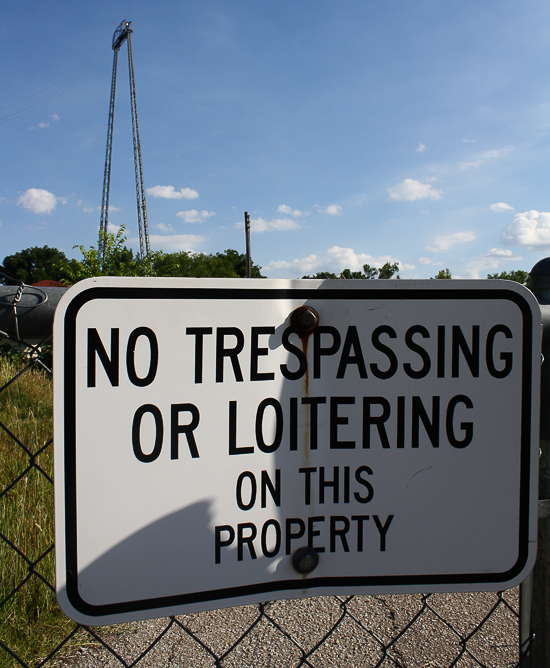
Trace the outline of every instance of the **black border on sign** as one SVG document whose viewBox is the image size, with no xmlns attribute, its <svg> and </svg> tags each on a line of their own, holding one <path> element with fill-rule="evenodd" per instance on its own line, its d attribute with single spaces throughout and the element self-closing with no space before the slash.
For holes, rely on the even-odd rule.
<svg viewBox="0 0 550 668">
<path fill-rule="evenodd" d="M 67 597 L 74 609 L 92 618 L 156 610 L 199 603 L 220 601 L 261 594 L 318 588 L 389 587 L 418 587 L 418 591 L 429 591 L 431 586 L 482 584 L 504 586 L 521 573 L 529 559 L 529 515 L 531 452 L 532 358 L 533 320 L 529 303 L 518 293 L 508 289 L 401 289 L 389 290 L 376 288 L 344 290 L 305 288 L 287 289 L 213 288 L 191 287 L 104 287 L 89 288 L 76 295 L 68 305 L 63 317 L 64 343 L 63 357 L 64 409 L 65 558 Z M 201 300 L 291 299 L 309 300 L 434 300 L 507 300 L 515 303 L 523 314 L 521 437 L 520 501 L 518 547 L 518 558 L 514 566 L 506 572 L 428 575 L 350 576 L 313 577 L 306 579 L 299 575 L 294 580 L 230 587 L 208 591 L 93 606 L 80 597 L 78 581 L 76 458 L 76 323 L 79 310 L 87 303 L 93 300 Z"/>
</svg>

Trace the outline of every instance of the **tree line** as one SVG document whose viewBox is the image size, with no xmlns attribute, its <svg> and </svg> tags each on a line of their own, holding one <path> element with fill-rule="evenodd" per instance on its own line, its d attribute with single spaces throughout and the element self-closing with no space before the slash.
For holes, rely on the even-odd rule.
<svg viewBox="0 0 550 668">
<path fill-rule="evenodd" d="M 486 279 L 498 279 L 511 280 L 519 283 L 529 288 L 530 286 L 530 276 L 528 272 L 523 270 L 513 270 L 509 271 L 503 271 L 499 273 L 487 274 Z M 438 279 L 451 279 L 453 278 L 448 268 L 439 271 L 438 274 L 433 278 Z"/>
<path fill-rule="evenodd" d="M 386 262 L 381 268 L 374 268 L 367 264 L 363 265 L 363 271 L 350 271 L 350 269 L 344 269 L 341 273 L 319 272 L 313 275 L 306 275 L 301 278 L 334 279 L 389 279 L 394 278 L 399 279 L 399 263 L 394 263 Z M 530 277 L 528 272 L 521 270 L 514 270 L 510 271 L 504 271 L 499 273 L 487 274 L 487 279 L 501 279 L 512 280 L 528 287 L 530 286 Z M 439 279 L 452 279 L 453 277 L 449 269 L 445 268 L 440 270 L 435 276 L 430 278 Z"/>
<path fill-rule="evenodd" d="M 126 245 L 125 228 L 121 227 L 117 233 L 105 233 L 104 238 L 104 256 L 102 260 L 97 247 L 86 248 L 82 245 L 77 247 L 81 254 L 81 259 L 68 259 L 64 252 L 48 246 L 29 248 L 5 257 L 0 268 L 0 284 L 31 284 L 49 280 L 69 286 L 83 279 L 98 276 L 210 277 L 233 278 L 244 278 L 247 274 L 247 256 L 233 249 L 215 253 L 196 253 L 185 251 L 170 253 L 159 251 L 151 253 L 147 258 L 143 259 Z M 386 262 L 380 269 L 365 263 L 361 271 L 352 271 L 347 267 L 339 273 L 319 272 L 301 278 L 330 279 L 399 279 L 399 263 Z M 529 274 L 521 269 L 486 275 L 488 279 L 508 279 L 529 286 Z M 433 279 L 453 279 L 451 271 L 447 268 L 439 271 Z M 251 262 L 251 273 L 253 278 L 263 278 L 261 267 Z"/>
<path fill-rule="evenodd" d="M 104 256 L 102 260 L 97 248 L 80 246 L 76 247 L 81 252 L 81 259 L 68 259 L 64 252 L 48 246 L 28 248 L 12 255 L 5 257 L 0 268 L 0 284 L 32 284 L 47 280 L 58 282 L 68 286 L 86 278 L 98 276 L 131 276 L 244 278 L 247 273 L 247 260 L 244 254 L 232 249 L 211 254 L 183 251 L 171 253 L 160 251 L 151 253 L 145 260 L 126 245 L 126 237 L 122 226 L 116 234 L 108 233 L 104 235 Z M 252 262 L 251 273 L 253 278 L 264 278 L 260 267 Z"/>
</svg>

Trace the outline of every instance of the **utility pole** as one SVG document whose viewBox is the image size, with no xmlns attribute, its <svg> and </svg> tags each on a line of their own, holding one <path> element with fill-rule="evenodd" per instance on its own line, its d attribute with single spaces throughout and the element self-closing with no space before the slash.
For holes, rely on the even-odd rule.
<svg viewBox="0 0 550 668">
<path fill-rule="evenodd" d="M 246 247 L 247 270 L 246 277 L 250 279 L 252 275 L 251 264 L 251 260 L 250 237 L 250 218 L 248 212 L 244 212 L 245 220 L 245 225 Z"/>
</svg>

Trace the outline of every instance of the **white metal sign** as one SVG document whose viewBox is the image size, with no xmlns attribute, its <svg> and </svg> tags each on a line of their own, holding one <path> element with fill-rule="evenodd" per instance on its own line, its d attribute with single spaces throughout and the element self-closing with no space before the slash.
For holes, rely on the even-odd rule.
<svg viewBox="0 0 550 668">
<path fill-rule="evenodd" d="M 54 328 L 57 590 L 62 609 L 79 622 L 101 624 L 267 600 L 323 594 L 487 590 L 511 587 L 525 578 L 535 559 L 540 345 L 540 310 L 532 294 L 517 284 L 501 281 L 309 281 L 99 278 L 85 281 L 68 290 L 57 310 Z"/>
</svg>

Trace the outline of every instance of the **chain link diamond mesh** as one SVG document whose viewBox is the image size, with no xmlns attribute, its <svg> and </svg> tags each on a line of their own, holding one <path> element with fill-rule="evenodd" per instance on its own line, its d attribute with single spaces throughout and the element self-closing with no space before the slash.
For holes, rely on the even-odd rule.
<svg viewBox="0 0 550 668">
<path fill-rule="evenodd" d="M 53 462 L 51 372 L 45 356 L 50 354 L 48 347 L 19 347 L 5 350 L 0 359 L 0 642 L 0 666 L 140 667 L 179 666 L 236 668 L 246 666 L 292 667 L 365 666 L 415 668 L 454 666 L 458 668 L 521 666 L 519 634 L 519 598 L 517 589 L 498 593 L 486 593 L 328 597 L 278 601 L 100 628 L 80 626 L 65 617 L 55 603 L 53 537 Z"/>
</svg>

